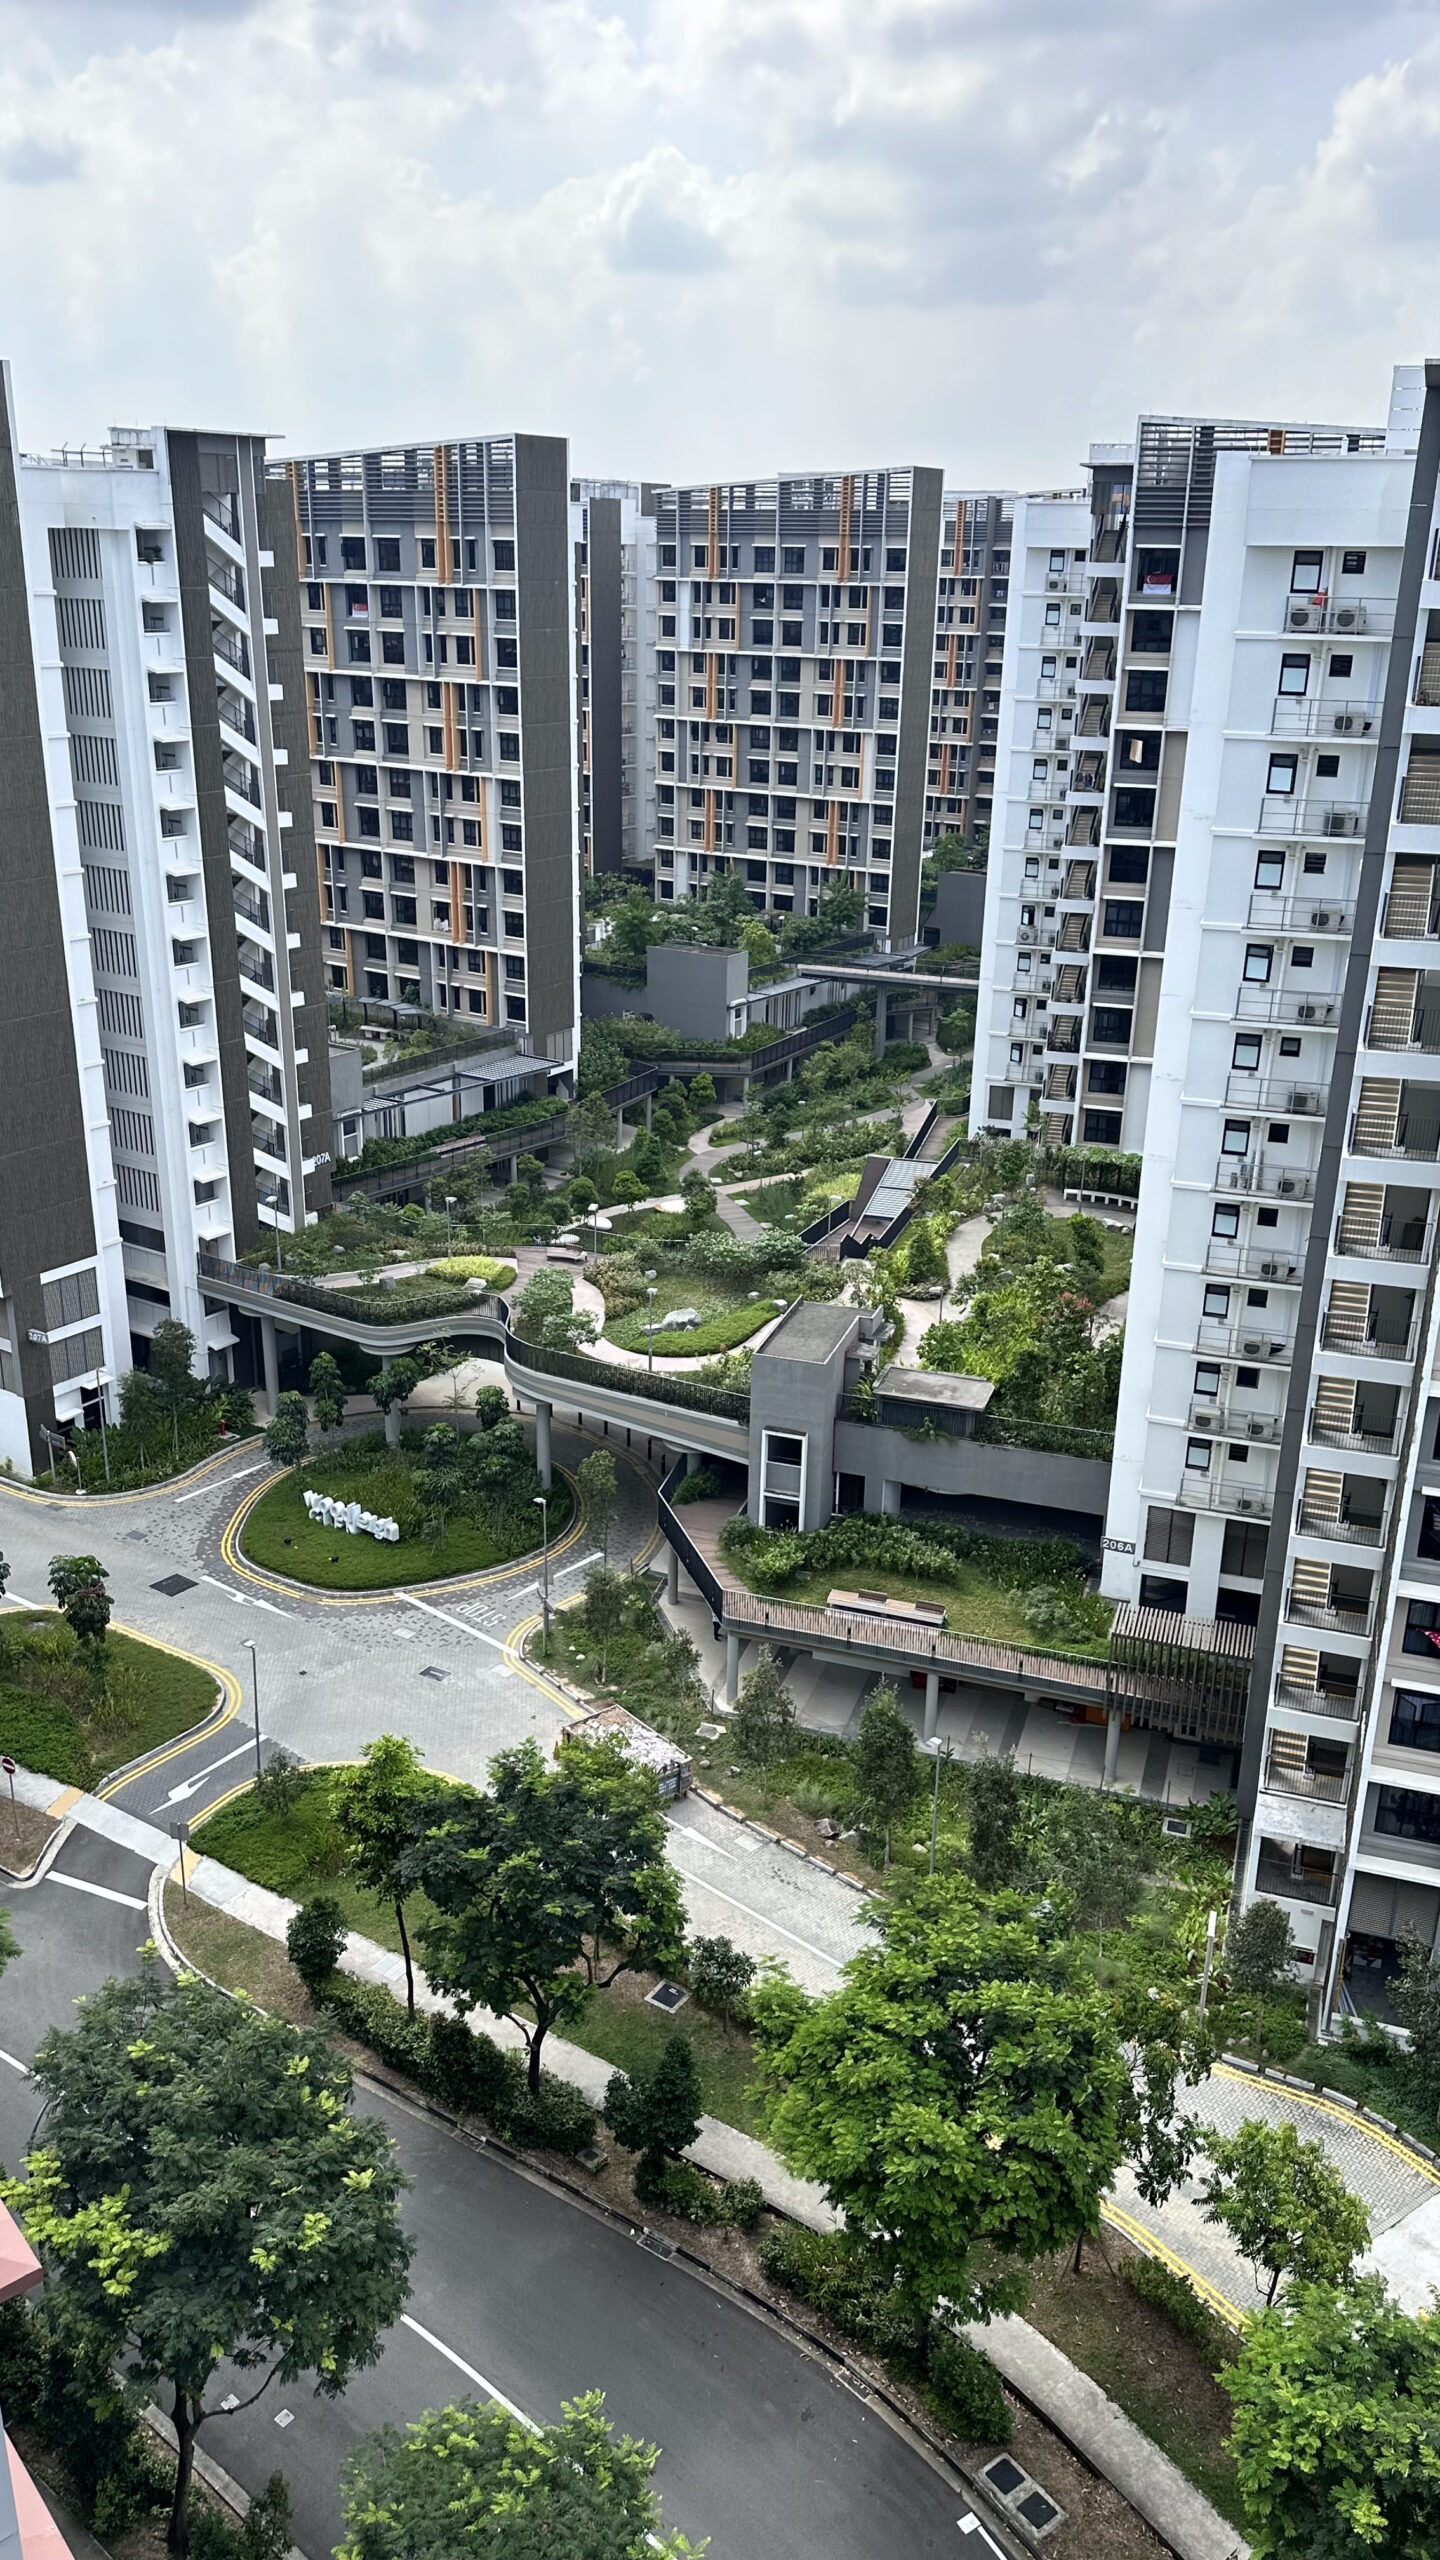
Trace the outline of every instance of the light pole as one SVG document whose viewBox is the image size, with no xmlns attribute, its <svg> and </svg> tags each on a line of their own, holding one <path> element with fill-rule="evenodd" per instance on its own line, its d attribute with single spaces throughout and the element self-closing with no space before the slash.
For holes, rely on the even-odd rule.
<svg viewBox="0 0 1440 2560">
<path fill-rule="evenodd" d="M 942 1751 L 938 1739 L 935 1746 L 935 1775 L 929 1855 L 929 1875 L 934 1876 L 938 1831 L 938 1813 L 942 1756 L 947 1765 L 951 1755 L 951 1746 L 947 1740 Z"/>
<path fill-rule="evenodd" d="M 542 1570 L 542 1609 L 544 1644 L 548 1652 L 550 1637 L 550 1616 L 548 1528 L 548 1498 L 542 1494 L 532 1498 L 542 1510 L 542 1533 L 543 1547 Z"/>
<path fill-rule="evenodd" d="M 653 1307 L 657 1292 L 654 1285 L 646 1288 L 647 1312 L 647 1367 L 649 1374 L 653 1376 L 653 1342 L 654 1324 Z"/>
<path fill-rule="evenodd" d="M 279 1216 L 279 1208 L 280 1196 L 277 1188 L 261 1196 L 262 1204 L 273 1211 L 277 1256 L 277 1273 L 283 1274 L 283 1247 Z"/>
<path fill-rule="evenodd" d="M 447 1257 L 450 1253 L 452 1240 L 452 1213 L 456 1203 L 455 1195 L 444 1195 L 444 1206 L 446 1215 L 447 1237 Z"/>
<path fill-rule="evenodd" d="M 262 1774 L 260 1718 L 258 1691 L 258 1667 L 254 1640 L 246 1639 L 245 1647 L 251 1655 L 254 1744 L 256 1779 L 258 1784 Z"/>
<path fill-rule="evenodd" d="M 598 1229 L 599 1203 L 592 1201 L 586 1214 L 592 1219 L 592 1248 L 594 1258 L 599 1259 Z"/>
</svg>

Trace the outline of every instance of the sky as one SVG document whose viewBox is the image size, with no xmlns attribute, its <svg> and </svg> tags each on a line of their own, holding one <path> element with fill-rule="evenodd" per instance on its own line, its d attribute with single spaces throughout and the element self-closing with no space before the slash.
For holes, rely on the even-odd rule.
<svg viewBox="0 0 1440 2560">
<path fill-rule="evenodd" d="M 1140 409 L 1381 423 L 1393 364 L 1440 352 L 1440 0 L 730 0 L 14 0 L 0 0 L 0 330 L 26 449 L 103 436 L 112 423 L 246 426 L 298 451 L 520 429 L 568 434 L 576 473 L 681 480 L 914 461 L 942 464 L 951 486 L 1073 485 L 1091 438 L 1125 439 Z"/>
</svg>

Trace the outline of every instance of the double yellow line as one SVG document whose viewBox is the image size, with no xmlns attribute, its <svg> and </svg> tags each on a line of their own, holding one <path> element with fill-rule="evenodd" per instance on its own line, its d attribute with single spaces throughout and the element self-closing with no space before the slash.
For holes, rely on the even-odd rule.
<svg viewBox="0 0 1440 2560">
<path fill-rule="evenodd" d="M 0 1491 L 16 1500 L 53 1508 L 56 1503 L 83 1505 L 84 1510 L 161 1499 L 172 1495 L 178 1485 L 199 1483 L 213 1471 L 230 1463 L 234 1456 L 252 1445 L 251 1437 L 232 1439 L 208 1458 L 150 1486 L 117 1492 L 87 1492 L 83 1496 L 57 1488 L 47 1491 L 0 1473 Z"/>
<path fill-rule="evenodd" d="M 276 1470 L 246 1495 L 226 1526 L 220 1541 L 221 1557 L 238 1579 L 282 1597 L 301 1597 L 327 1608 L 363 1608 L 389 1604 L 412 1589 L 417 1597 L 462 1593 L 501 1584 L 532 1564 L 533 1557 L 518 1557 L 507 1563 L 470 1574 L 367 1591 L 333 1591 L 256 1568 L 244 1557 L 240 1541 L 246 1519 L 257 1503 L 281 1481 L 288 1470 Z M 567 1469 L 555 1468 L 571 1486 L 575 1508 L 571 1526 L 550 1549 L 552 1563 L 571 1549 L 584 1534 L 585 1516 L 578 1483 Z"/>
</svg>

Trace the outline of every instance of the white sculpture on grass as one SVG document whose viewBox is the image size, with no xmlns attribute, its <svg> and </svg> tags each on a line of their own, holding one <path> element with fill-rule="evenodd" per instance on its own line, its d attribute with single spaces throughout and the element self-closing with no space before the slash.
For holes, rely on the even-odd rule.
<svg viewBox="0 0 1440 2560">
<path fill-rule="evenodd" d="M 400 1532 L 396 1519 L 375 1515 L 355 1501 L 345 1502 L 311 1489 L 305 1489 L 303 1497 L 308 1514 L 313 1521 L 332 1528 L 342 1528 L 351 1536 L 363 1532 L 385 1542 L 399 1542 Z"/>
</svg>

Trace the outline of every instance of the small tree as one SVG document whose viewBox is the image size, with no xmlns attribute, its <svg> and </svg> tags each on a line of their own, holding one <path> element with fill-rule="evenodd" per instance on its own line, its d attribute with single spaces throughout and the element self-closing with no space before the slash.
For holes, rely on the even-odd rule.
<svg viewBox="0 0 1440 2560">
<path fill-rule="evenodd" d="M 127 2354 L 135 2381 L 168 2384 L 178 2452 L 168 2544 L 183 2556 L 196 2436 L 218 2412 L 206 2395 L 223 2360 L 260 2382 L 239 2405 L 250 2406 L 270 2384 L 312 2375 L 317 2392 L 338 2399 L 353 2374 L 378 2360 L 384 2333 L 404 2307 L 410 2249 L 396 2210 L 403 2182 L 390 2139 L 373 2119 L 350 2115 L 351 2070 L 329 2044 L 187 1975 L 171 1984 L 148 1956 L 137 1974 L 90 1994 L 74 2029 L 49 2034 L 32 2065 L 45 2102 L 45 2144 L 29 2153 L 25 2179 L 0 2182 L 0 2190 L 63 2291 L 66 2315 L 97 2359 Z"/>
<path fill-rule="evenodd" d="M 688 1099 L 692 1113 L 704 1118 L 717 1110 L 717 1094 L 713 1078 L 708 1072 L 702 1071 L 690 1080 Z"/>
<path fill-rule="evenodd" d="M 561 2560 L 702 2560 L 703 2550 L 677 2533 L 660 2538 L 661 2508 L 650 2482 L 659 2449 L 628 2437 L 617 2440 L 603 2416 L 603 2395 L 594 2393 L 564 2404 L 560 2423 L 536 2428 L 497 2405 L 468 2402 L 426 2412 L 402 2433 L 389 2427 L 364 2442 L 343 2468 L 341 2487 L 345 2534 L 335 2560 L 487 2560 L 503 2551 L 517 2560 L 542 2553 Z"/>
<path fill-rule="evenodd" d="M 405 1917 L 405 1901 L 409 1886 L 407 1862 L 422 1832 L 425 1818 L 445 1791 L 441 1781 L 422 1768 L 415 1746 L 408 1740 L 388 1733 L 366 1745 L 359 1765 L 337 1769 L 330 1782 L 330 1810 L 348 1851 L 351 1870 L 360 1884 L 395 1913 L 404 1963 L 409 2015 L 415 2014 L 413 1962 Z"/>
<path fill-rule="evenodd" d="M 1205 2144 L 1212 2167 L 1199 2196 L 1207 2217 L 1228 2229 L 1240 2254 L 1270 2277 L 1266 2303 L 1273 2303 L 1283 2274 L 1305 2283 L 1342 2283 L 1371 2235 L 1365 2204 L 1348 2190 L 1317 2141 L 1301 2141 L 1293 2125 L 1245 2121 L 1233 2136 L 1209 2135 Z"/>
<path fill-rule="evenodd" d="M 476 1391 L 473 1405 L 481 1430 L 488 1430 L 510 1417 L 510 1406 L 502 1388 L 486 1384 Z"/>
<path fill-rule="evenodd" d="M 1375 2274 L 1341 2290 L 1298 2283 L 1276 2306 L 1249 2319 L 1237 2358 L 1217 2377 L 1235 2407 L 1229 2448 L 1235 2460 L 1255 2560 L 1429 2560 L 1440 2547 L 1440 2322 L 1405 2314 Z"/>
<path fill-rule="evenodd" d="M 149 1374 L 161 1393 L 168 1411 L 178 1414 L 189 1410 L 203 1400 L 204 1384 L 195 1374 L 196 1342 L 190 1330 L 176 1318 L 165 1318 L 158 1323 L 150 1341 Z"/>
<path fill-rule="evenodd" d="M 1278 1903 L 1264 1897 L 1254 1900 L 1228 1930 L 1225 1963 L 1233 1990 L 1250 1995 L 1253 2039 L 1263 2061 L 1265 2045 L 1265 2016 L 1267 1995 L 1277 1987 L 1297 1949 L 1288 1917 Z"/>
<path fill-rule="evenodd" d="M 698 1936 L 688 1942 L 687 1965 L 690 1988 L 701 2005 L 722 2016 L 728 2023 L 737 2024 L 746 2011 L 749 1991 L 757 1972 L 756 1961 L 723 1935 L 714 1937 Z"/>
<path fill-rule="evenodd" d="M 1052 1812 L 1047 1838 L 1050 1862 L 1056 1876 L 1073 1897 L 1075 1925 L 1097 1933 L 1097 1958 L 1102 1960 L 1106 1927 L 1118 1926 L 1129 1914 L 1139 1897 L 1143 1863 L 1139 1846 L 1127 1824 L 1117 1819 L 1111 1799 L 1073 1787 L 1066 1789 Z"/>
<path fill-rule="evenodd" d="M 274 1415 L 265 1427 L 263 1438 L 267 1454 L 275 1465 L 288 1467 L 298 1465 L 306 1456 L 309 1440 L 309 1416 L 304 1395 L 292 1390 L 280 1395 Z"/>
<path fill-rule="evenodd" d="M 583 1611 L 586 1628 L 600 1645 L 600 1677 L 603 1685 L 607 1677 L 609 1643 L 624 1626 L 627 1596 L 625 1580 L 602 1565 L 591 1569 L 586 1578 Z"/>
<path fill-rule="evenodd" d="M 66 1619 L 78 1645 L 97 1648 L 103 1646 L 113 1606 L 107 1589 L 106 1570 L 97 1558 L 89 1555 L 55 1556 L 50 1563 L 48 1578 L 51 1593 Z"/>
<path fill-rule="evenodd" d="M 1019 1778 L 1011 1759 L 986 1756 L 972 1765 L 967 1772 L 969 1828 L 968 1865 L 976 1883 L 987 1889 L 1017 1884 L 1027 1862 L 1021 1835 L 1024 1800 Z"/>
<path fill-rule="evenodd" d="M 323 1434 L 338 1429 L 343 1420 L 347 1398 L 347 1391 L 337 1362 L 329 1352 L 321 1351 L 311 1360 L 309 1378 L 309 1392 L 314 1404 L 316 1421 Z"/>
<path fill-rule="evenodd" d="M 399 1444 L 400 1410 L 414 1393 L 425 1373 L 420 1360 L 408 1354 L 394 1359 L 371 1379 L 370 1390 L 373 1399 L 385 1417 L 386 1438 L 392 1445 Z"/>
<path fill-rule="evenodd" d="M 586 1520 L 593 1535 L 600 1539 L 603 1562 L 608 1565 L 608 1538 L 618 1490 L 617 1470 L 613 1456 L 608 1450 L 593 1450 L 585 1457 L 578 1470 L 578 1481 Z"/>
<path fill-rule="evenodd" d="M 499 1754 L 491 1764 L 489 1793 L 449 1795 L 413 1853 L 410 1871 L 438 1913 L 422 1933 L 421 1949 L 431 1980 L 467 2010 L 479 2005 L 513 2017 L 528 2045 L 530 2090 L 538 2092 L 544 2038 L 555 2024 L 580 2014 L 593 1987 L 604 1987 L 624 1970 L 677 1955 L 683 1939 L 683 1907 L 653 1780 L 617 1739 L 565 1748 L 557 1766 L 548 1766 L 533 1740 Z"/>
<path fill-rule="evenodd" d="M 912 1805 L 918 1791 L 920 1771 L 912 1728 L 899 1708 L 895 1686 L 886 1683 L 876 1688 L 863 1711 L 855 1769 L 856 1784 L 869 1826 L 884 1833 L 884 1866 L 890 1863 L 892 1826 Z"/>
<path fill-rule="evenodd" d="M 737 1705 L 730 1724 L 730 1736 L 739 1758 L 760 1771 L 767 1805 L 769 1801 L 773 1768 L 789 1750 L 794 1733 L 795 1711 L 776 1664 L 772 1648 L 760 1646 L 754 1666 L 741 1684 Z"/>
<path fill-rule="evenodd" d="M 1401 1966 L 1389 1989 L 1395 2016 L 1410 2034 L 1409 2073 L 1432 2105 L 1440 2105 L 1440 1969 L 1424 1941 L 1414 1932 L 1406 1932 L 1400 1940 Z"/>
<path fill-rule="evenodd" d="M 10 1578 L 11 1568 L 4 1556 L 0 1553 L 0 1599 L 4 1598 Z"/>
<path fill-rule="evenodd" d="M 286 1931 L 286 1952 L 306 1987 L 312 1994 L 319 1992 L 337 1969 L 347 1934 L 342 1908 L 336 1897 L 321 1894 L 311 1897 L 297 1910 Z"/>
<path fill-rule="evenodd" d="M 631 2077 L 618 2071 L 608 2082 L 602 2110 L 606 2122 L 623 2147 L 641 2154 L 636 2173 L 636 2191 L 643 2196 L 647 2187 L 653 2192 L 668 2158 L 679 2158 L 698 2137 L 702 2107 L 700 2075 L 688 2037 L 678 2033 L 668 2039 L 652 2072 Z"/>
</svg>

